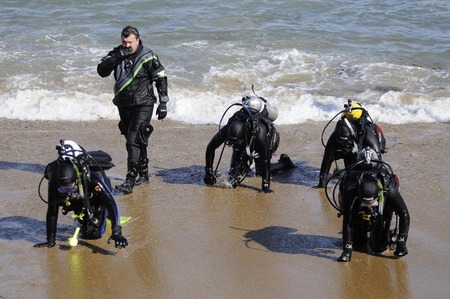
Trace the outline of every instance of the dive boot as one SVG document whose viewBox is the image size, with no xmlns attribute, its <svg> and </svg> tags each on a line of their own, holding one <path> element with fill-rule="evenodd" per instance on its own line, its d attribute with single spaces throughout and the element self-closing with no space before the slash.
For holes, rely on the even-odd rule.
<svg viewBox="0 0 450 299">
<path fill-rule="evenodd" d="M 149 183 L 148 164 L 149 160 L 147 159 L 141 159 L 138 165 L 137 170 L 138 176 L 134 183 L 134 185 L 139 186 L 137 185 L 145 184 Z"/>
<path fill-rule="evenodd" d="M 133 188 L 135 184 L 135 179 L 133 178 L 129 178 L 127 177 L 124 183 L 120 185 L 117 185 L 115 186 L 116 190 L 124 194 L 129 194 L 133 192 Z"/>
<path fill-rule="evenodd" d="M 126 179 L 124 183 L 120 185 L 117 185 L 115 186 L 116 190 L 124 194 L 129 194 L 133 192 L 133 188 L 135 184 L 136 176 L 137 178 L 137 173 L 135 165 L 133 165 L 126 175 Z"/>
<path fill-rule="evenodd" d="M 408 253 L 408 251 L 406 245 L 406 237 L 401 235 L 398 236 L 398 237 L 396 249 L 394 252 L 394 256 L 398 257 L 399 258 L 407 255 Z"/>
<path fill-rule="evenodd" d="M 344 249 L 341 255 L 337 260 L 339 262 L 350 262 L 351 260 L 353 248 L 352 247 L 352 243 L 346 243 L 344 247 Z"/>
</svg>

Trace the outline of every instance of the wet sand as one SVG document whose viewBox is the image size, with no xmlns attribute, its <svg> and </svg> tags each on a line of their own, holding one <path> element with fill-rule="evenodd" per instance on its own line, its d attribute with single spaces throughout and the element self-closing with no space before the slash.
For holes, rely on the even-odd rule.
<svg viewBox="0 0 450 299">
<path fill-rule="evenodd" d="M 450 293 L 450 236 L 448 232 L 450 208 L 449 160 L 450 144 L 450 124 L 413 124 L 398 126 L 382 124 L 390 150 L 384 157 L 400 178 L 401 191 L 411 213 L 411 223 L 408 243 L 409 255 L 401 259 L 393 259 L 391 253 L 384 257 L 355 252 L 351 263 L 345 264 L 335 262 L 341 251 L 341 220 L 328 202 L 323 190 L 311 188 L 318 182 L 318 173 L 323 152 L 320 135 L 325 123 L 312 122 L 299 125 L 279 126 L 281 141 L 275 160 L 284 152 L 289 155 L 297 167 L 274 177 L 272 183 L 273 194 L 258 193 L 261 178 L 247 178 L 239 188 L 206 187 L 203 183 L 204 152 L 207 143 L 218 128 L 213 125 L 189 125 L 165 120 L 152 122 L 155 128 L 149 149 L 151 184 L 135 188 L 134 194 L 116 197 L 122 215 L 133 217 L 122 229 L 131 244 L 128 248 L 119 250 L 107 242 L 110 231 L 100 240 L 87 240 L 72 248 L 67 245 L 67 239 L 74 231 L 74 224 L 69 215 L 59 217 L 57 244 L 54 248 L 32 248 L 34 243 L 45 241 L 45 218 L 46 206 L 39 198 L 37 190 L 46 164 L 56 158 L 55 146 L 61 138 L 74 140 L 88 150 L 100 149 L 110 153 L 116 166 L 106 172 L 115 184 L 120 183 L 126 172 L 126 154 L 123 136 L 119 136 L 116 121 L 102 121 L 83 123 L 49 122 L 40 121 L 32 122 L 1 119 L 0 174 L 0 298 L 195 298 L 447 298 Z M 227 148 L 219 168 L 226 171 L 229 161 Z"/>
</svg>

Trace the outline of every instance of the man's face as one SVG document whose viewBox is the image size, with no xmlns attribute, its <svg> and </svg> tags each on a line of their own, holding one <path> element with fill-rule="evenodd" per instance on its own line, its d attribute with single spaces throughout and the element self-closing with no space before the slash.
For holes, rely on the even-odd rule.
<svg viewBox="0 0 450 299">
<path fill-rule="evenodd" d="M 126 48 L 130 48 L 132 51 L 132 53 L 135 53 L 138 47 L 139 43 L 139 38 L 138 38 L 134 35 L 132 34 L 127 37 L 123 37 L 122 40 L 122 46 Z"/>
</svg>

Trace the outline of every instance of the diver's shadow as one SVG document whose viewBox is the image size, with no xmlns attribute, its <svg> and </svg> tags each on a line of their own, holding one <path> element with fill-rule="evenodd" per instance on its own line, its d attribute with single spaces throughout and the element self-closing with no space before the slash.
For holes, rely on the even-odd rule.
<svg viewBox="0 0 450 299">
<path fill-rule="evenodd" d="M 9 216 L 0 218 L 0 240 L 24 240 L 34 244 L 45 242 L 47 236 L 46 233 L 46 222 L 44 221 L 24 216 Z M 69 250 L 71 247 L 66 243 L 68 239 L 73 233 L 74 229 L 74 225 L 58 224 L 58 232 L 56 238 L 57 246 L 60 242 L 59 249 L 64 250 Z M 89 243 L 85 240 L 79 240 L 78 246 L 84 246 L 90 248 L 93 253 L 97 253 L 105 255 L 115 255 L 114 252 L 104 249 Z"/>
<path fill-rule="evenodd" d="M 243 236 L 245 238 L 244 242 L 247 247 L 255 250 L 259 250 L 254 246 L 252 246 L 252 242 L 256 243 L 267 249 L 268 251 L 287 254 L 303 254 L 332 260 L 336 260 L 336 250 L 339 250 L 341 239 L 327 236 L 299 234 L 294 234 L 297 230 L 293 228 L 277 226 L 271 226 L 256 230 L 251 230 L 246 232 Z"/>
<path fill-rule="evenodd" d="M 188 166 L 176 168 L 168 169 L 159 168 L 156 172 L 156 176 L 161 177 L 165 183 L 174 184 L 185 184 L 200 185 L 204 186 L 205 185 L 203 181 L 204 174 L 205 170 L 204 171 L 204 166 L 194 165 L 192 166 Z"/>
<path fill-rule="evenodd" d="M 0 161 L 0 170 L 5 170 L 12 169 L 25 171 L 35 173 L 43 174 L 46 166 L 45 165 L 30 163 L 20 163 L 14 162 Z"/>
<path fill-rule="evenodd" d="M 303 185 L 301 186 L 312 187 L 316 186 L 319 179 L 319 169 L 314 167 L 308 166 L 306 161 L 298 161 L 294 163 L 295 167 L 293 168 L 281 170 L 271 175 L 273 181 L 282 184 Z M 170 169 L 164 168 L 159 168 L 156 172 L 156 176 L 161 177 L 165 183 L 174 184 L 190 184 L 194 185 L 205 186 L 203 179 L 205 173 L 204 166 L 196 165 L 188 166 Z"/>
<path fill-rule="evenodd" d="M 25 240 L 29 242 L 34 243 L 43 242 L 46 238 L 46 222 L 32 218 L 24 216 L 8 216 L 0 218 L 0 239 L 7 240 Z M 67 240 L 68 236 L 70 235 L 69 231 L 73 230 L 73 226 L 68 225 L 64 224 L 58 224 L 58 231 L 59 237 L 57 237 L 57 241 L 63 240 Z"/>
<path fill-rule="evenodd" d="M 96 254 L 109 255 L 113 256 L 117 254 L 116 253 L 112 251 L 105 249 L 102 248 L 98 246 L 91 244 L 84 240 L 79 240 L 77 247 L 78 246 L 83 246 L 88 248 L 92 250 L 92 253 Z M 65 244 L 60 244 L 59 247 L 62 250 L 70 250 L 73 248 L 69 245 Z"/>
<path fill-rule="evenodd" d="M 286 169 L 282 170 L 271 175 L 272 177 L 272 181 L 282 184 L 286 184 L 299 185 L 308 187 L 312 187 L 316 185 L 319 179 L 319 169 L 311 166 L 307 165 L 307 161 L 293 161 L 295 168 Z"/>
</svg>

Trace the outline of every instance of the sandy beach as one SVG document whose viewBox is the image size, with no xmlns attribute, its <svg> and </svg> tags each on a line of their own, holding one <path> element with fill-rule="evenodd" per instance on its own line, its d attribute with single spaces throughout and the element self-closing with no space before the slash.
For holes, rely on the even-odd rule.
<svg viewBox="0 0 450 299">
<path fill-rule="evenodd" d="M 152 122 L 155 129 L 151 137 L 149 149 L 151 184 L 137 187 L 132 195 L 116 197 L 122 215 L 132 217 L 122 228 L 130 243 L 129 247 L 119 250 L 107 242 L 110 229 L 102 239 L 81 241 L 77 247 L 69 247 L 66 240 L 74 230 L 74 222 L 69 215 L 59 217 L 57 244 L 54 248 L 32 248 L 35 243 L 45 241 L 45 222 L 46 204 L 39 199 L 38 188 L 46 164 L 57 157 L 55 147 L 60 139 L 72 139 L 88 150 L 103 150 L 111 155 L 116 166 L 106 172 L 115 185 L 124 179 L 126 168 L 126 154 L 124 138 L 119 133 L 116 121 L 77 122 L 25 121 L 0 119 L 0 298 L 180 298 L 447 298 L 450 293 L 450 235 L 447 229 L 450 223 L 449 179 L 450 125 L 443 123 L 395 125 L 380 124 L 385 132 L 389 151 L 384 157 L 400 178 L 401 191 L 411 214 L 411 224 L 408 242 L 409 256 L 395 260 L 390 253 L 385 258 L 355 251 L 351 264 L 335 262 L 341 251 L 341 220 L 326 199 L 324 190 L 311 188 L 317 184 L 323 149 L 320 136 L 325 123 L 312 122 L 296 125 L 278 126 L 281 136 L 281 143 L 274 160 L 286 152 L 297 167 L 273 177 L 272 184 L 273 194 L 260 193 L 261 178 L 247 178 L 238 189 L 205 186 L 203 182 L 205 146 L 218 128 L 214 125 L 192 125 L 165 120 Z M 226 149 L 219 168 L 223 173 L 230 164 Z M 42 189 L 46 195 L 46 180 Z"/>
</svg>

